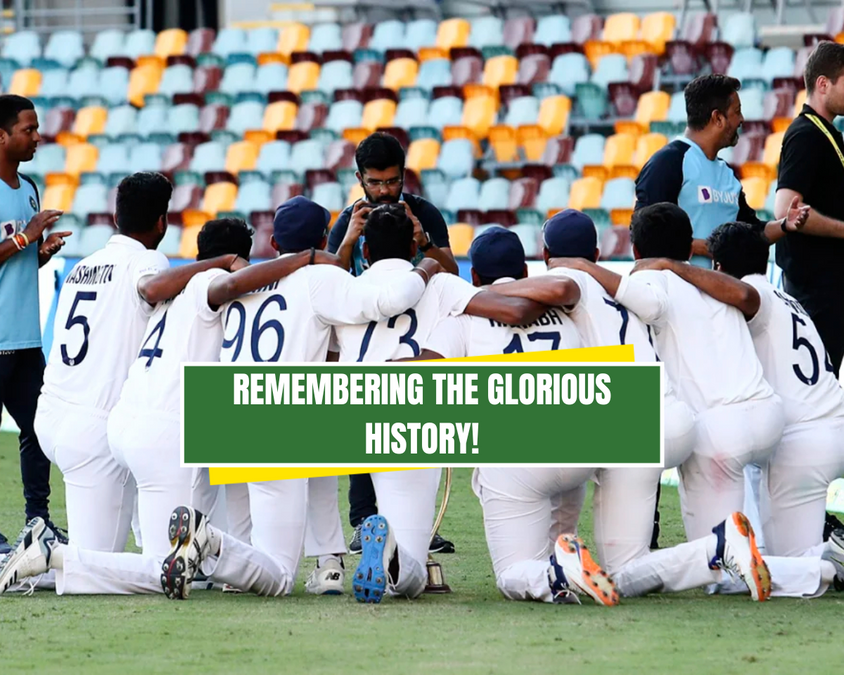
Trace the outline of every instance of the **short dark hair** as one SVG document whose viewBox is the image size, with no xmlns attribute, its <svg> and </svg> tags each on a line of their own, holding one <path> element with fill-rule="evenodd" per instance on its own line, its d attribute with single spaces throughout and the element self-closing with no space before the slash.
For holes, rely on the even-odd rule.
<svg viewBox="0 0 844 675">
<path fill-rule="evenodd" d="M 807 94 L 813 94 L 817 80 L 821 75 L 826 77 L 834 84 L 844 71 L 844 45 L 829 41 L 823 41 L 816 46 L 807 60 L 804 71 L 804 78 Z"/>
<path fill-rule="evenodd" d="M 167 214 L 173 186 L 165 176 L 156 172 L 137 172 L 124 178 L 118 186 L 115 217 L 118 229 L 125 233 L 143 233 L 152 230 L 159 218 Z"/>
<path fill-rule="evenodd" d="M 684 261 L 689 259 L 693 238 L 692 227 L 689 217 L 680 207 L 673 203 L 663 202 L 644 207 L 634 212 L 630 226 L 632 243 L 643 258 L 661 257 Z"/>
<path fill-rule="evenodd" d="M 710 74 L 695 78 L 686 87 L 684 92 L 688 127 L 693 130 L 702 130 L 709 124 L 713 110 L 717 110 L 726 115 L 731 95 L 740 91 L 741 85 L 739 79 L 720 74 Z"/>
<path fill-rule="evenodd" d="M 33 102 L 27 98 L 21 96 L 10 94 L 0 95 L 0 128 L 11 134 L 12 129 L 17 122 L 19 113 L 25 110 L 35 110 Z"/>
<path fill-rule="evenodd" d="M 252 244 L 252 231 L 243 219 L 236 218 L 223 218 L 209 221 L 203 226 L 197 237 L 198 252 L 197 261 L 205 260 L 227 254 L 235 254 L 242 258 L 249 260 Z"/>
<path fill-rule="evenodd" d="M 398 166 L 403 172 L 405 163 L 405 153 L 399 141 L 392 135 L 381 132 L 376 132 L 364 139 L 358 146 L 355 153 L 355 159 L 358 170 L 362 175 L 366 169 L 385 170 L 393 166 Z"/>
<path fill-rule="evenodd" d="M 378 206 L 368 214 L 363 233 L 369 249 L 369 255 L 372 262 L 376 262 L 380 260 L 394 258 L 410 260 L 411 256 L 411 246 L 413 239 L 413 224 L 402 205 L 396 204 L 383 204 Z"/>
<path fill-rule="evenodd" d="M 477 277 L 480 282 L 482 286 L 487 286 L 491 285 L 501 277 L 496 278 L 486 277 L 479 274 L 478 273 Z M 512 278 L 519 280 L 525 278 L 525 274 L 526 273 L 522 272 Z"/>
<path fill-rule="evenodd" d="M 767 273 L 770 243 L 760 228 L 744 222 L 728 222 L 717 227 L 708 238 L 708 247 L 715 263 L 720 263 L 722 271 L 734 277 L 741 278 L 750 274 L 763 274 Z"/>
</svg>

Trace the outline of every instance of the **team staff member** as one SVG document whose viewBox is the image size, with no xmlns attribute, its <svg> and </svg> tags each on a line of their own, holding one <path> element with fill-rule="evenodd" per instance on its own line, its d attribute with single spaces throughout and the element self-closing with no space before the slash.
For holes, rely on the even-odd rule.
<svg viewBox="0 0 844 675">
<path fill-rule="evenodd" d="M 828 352 L 837 376 L 844 354 L 844 297 L 841 292 L 844 279 L 844 202 L 840 194 L 844 183 L 844 137 L 832 124 L 836 116 L 844 112 L 844 45 L 825 42 L 818 45 L 807 62 L 804 75 L 808 99 L 800 114 L 791 124 L 785 134 L 781 153 L 775 209 L 777 215 L 782 215 L 795 198 L 810 204 L 812 209 L 803 232 L 790 234 L 777 243 L 776 263 L 784 270 L 784 290 L 800 302 L 812 318 Z M 810 238 L 805 233 L 819 235 Z"/>
<path fill-rule="evenodd" d="M 39 516 L 49 523 L 50 462 L 43 454 L 33 428 L 37 401 L 42 384 L 45 362 L 42 349 L 39 309 L 38 269 L 60 250 L 70 232 L 55 232 L 43 240 L 42 233 L 59 219 L 61 212 L 53 210 L 39 212 L 39 194 L 32 180 L 18 172 L 19 164 L 32 160 L 40 139 L 34 105 L 27 98 L 11 95 L 0 96 L 0 318 L 0 396 L 0 414 L 4 404 L 20 429 L 20 461 L 26 507 L 26 520 Z M 0 556 L 10 551 L 6 539 L 0 533 Z"/>
<path fill-rule="evenodd" d="M 636 209 L 662 202 L 677 204 L 688 214 L 693 228 L 692 264 L 711 268 L 711 258 L 705 241 L 713 230 L 724 222 L 741 221 L 762 227 L 767 237 L 772 243 L 783 237 L 786 229 L 800 229 L 808 214 L 808 207 L 802 206 L 798 197 L 783 203 L 780 220 L 763 223 L 748 204 L 740 182 L 728 164 L 717 156 L 720 150 L 736 145 L 743 120 L 738 92 L 741 86 L 739 80 L 723 75 L 713 74 L 696 78 L 685 89 L 687 127 L 685 137 L 673 141 L 660 150 L 645 164 L 636 181 Z"/>
</svg>

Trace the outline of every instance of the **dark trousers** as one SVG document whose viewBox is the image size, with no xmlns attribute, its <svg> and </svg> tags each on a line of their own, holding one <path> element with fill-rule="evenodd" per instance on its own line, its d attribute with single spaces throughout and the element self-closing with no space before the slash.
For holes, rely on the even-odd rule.
<svg viewBox="0 0 844 675">
<path fill-rule="evenodd" d="M 0 410 L 4 405 L 20 429 L 20 461 L 27 520 L 37 516 L 49 519 L 50 474 L 51 463 L 43 454 L 34 431 L 34 424 L 37 402 L 42 387 L 45 361 L 41 348 L 33 348 L 0 353 Z"/>
<path fill-rule="evenodd" d="M 839 289 L 808 289 L 800 285 L 796 285 L 786 277 L 784 281 L 784 287 L 786 292 L 798 300 L 813 320 L 830 358 L 836 377 L 838 377 L 844 354 L 844 296 Z"/>
<path fill-rule="evenodd" d="M 375 490 L 371 479 L 370 474 L 350 474 L 349 499 L 350 510 L 349 513 L 349 521 L 352 527 L 356 527 L 360 524 L 368 517 L 378 513 Z"/>
</svg>

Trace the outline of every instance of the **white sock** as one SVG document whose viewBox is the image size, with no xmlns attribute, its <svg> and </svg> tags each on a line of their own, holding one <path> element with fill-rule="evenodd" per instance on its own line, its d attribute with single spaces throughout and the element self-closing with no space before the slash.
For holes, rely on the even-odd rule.
<svg viewBox="0 0 844 675">
<path fill-rule="evenodd" d="M 206 527 L 209 543 L 209 555 L 216 557 L 220 555 L 222 540 L 221 533 L 216 528 L 207 523 Z"/>
<path fill-rule="evenodd" d="M 833 584 L 836 574 L 836 570 L 834 564 L 827 560 L 821 560 L 820 568 L 822 584 L 830 585 Z"/>
<path fill-rule="evenodd" d="M 66 545 L 57 543 L 51 544 L 52 553 L 50 559 L 49 569 L 59 570 L 63 570 L 64 558 L 64 552 L 66 549 Z"/>
<path fill-rule="evenodd" d="M 342 567 L 344 567 L 342 554 L 330 554 L 326 555 L 322 555 L 318 556 L 317 562 L 317 566 L 320 567 L 324 566 L 326 562 L 330 560 L 334 560 L 338 562 Z"/>
</svg>

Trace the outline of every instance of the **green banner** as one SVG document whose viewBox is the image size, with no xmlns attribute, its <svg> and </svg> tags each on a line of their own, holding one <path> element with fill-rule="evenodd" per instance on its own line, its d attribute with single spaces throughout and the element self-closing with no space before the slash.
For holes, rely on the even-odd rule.
<svg viewBox="0 0 844 675">
<path fill-rule="evenodd" d="M 492 364 L 439 362 L 435 363 L 256 365 L 185 365 L 183 372 L 183 463 L 190 466 L 364 467 L 397 468 L 498 465 L 577 466 L 662 465 L 662 381 L 660 364 Z"/>
</svg>

